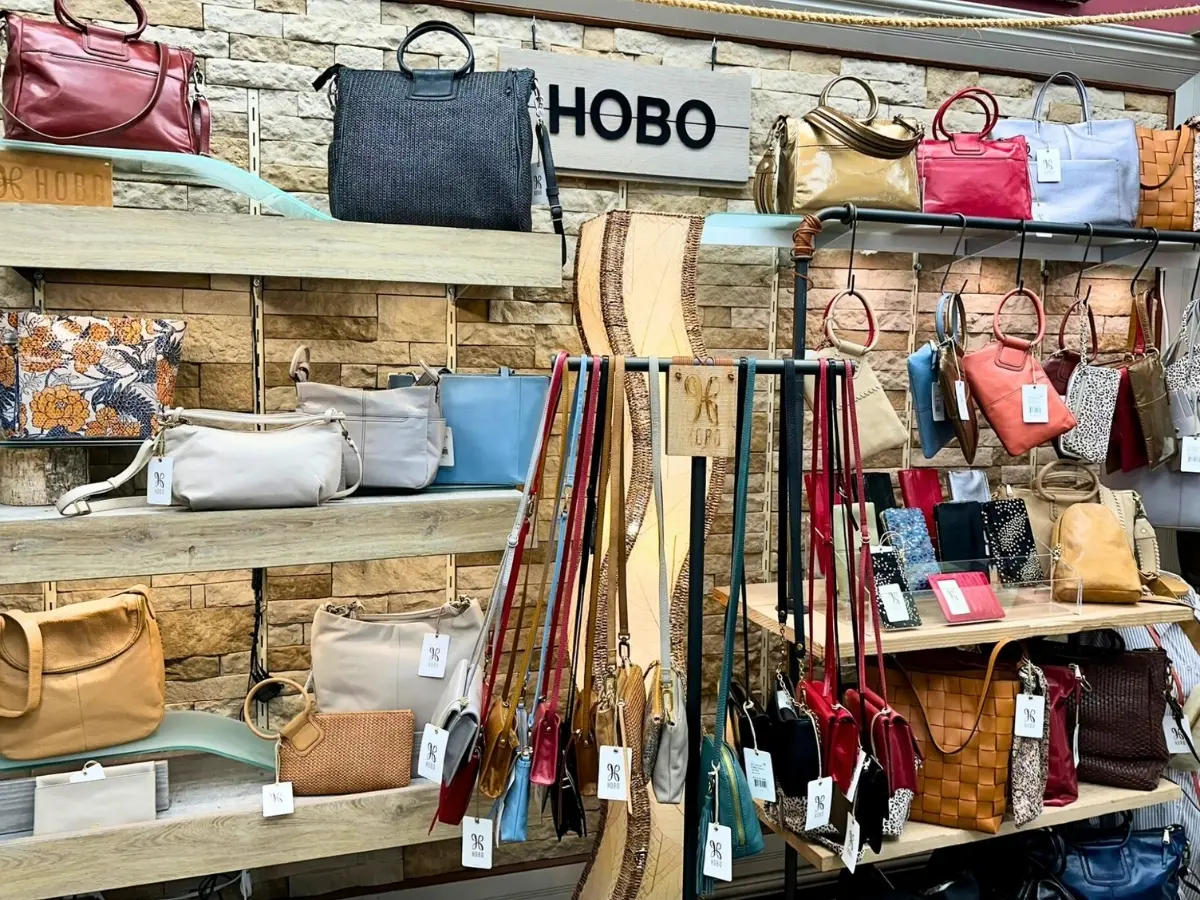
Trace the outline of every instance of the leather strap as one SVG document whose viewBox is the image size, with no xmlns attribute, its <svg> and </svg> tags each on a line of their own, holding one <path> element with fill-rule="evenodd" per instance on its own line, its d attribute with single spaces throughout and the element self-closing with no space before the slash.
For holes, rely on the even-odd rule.
<svg viewBox="0 0 1200 900">
<path fill-rule="evenodd" d="M 595 542 L 597 546 L 602 545 L 605 519 L 607 508 L 611 448 L 613 437 L 611 399 L 615 389 L 612 375 L 613 361 L 606 358 L 602 364 L 609 367 L 608 397 L 610 405 L 605 415 L 601 454 L 597 476 L 595 520 Z M 584 684 L 589 687 L 593 685 L 595 674 L 595 645 L 600 603 L 601 570 L 598 565 L 591 581 L 585 659 Z M 609 665 L 613 664 L 614 650 L 610 645 L 608 656 Z M 614 631 L 610 626 L 608 638 L 611 646 Z"/>
<path fill-rule="evenodd" d="M 872 129 L 870 125 L 878 111 L 878 99 L 867 82 L 854 76 L 841 76 L 828 83 L 819 98 L 819 105 L 804 116 L 805 121 L 815 129 L 826 133 L 853 150 L 878 159 L 901 159 L 915 151 L 922 137 L 921 132 L 898 117 L 894 120 L 911 131 L 913 136 L 905 139 L 895 138 Z M 848 81 L 861 87 L 866 93 L 870 106 L 866 119 L 858 120 L 826 104 L 830 90 L 836 83 Z"/>
<path fill-rule="evenodd" d="M 414 70 L 404 62 L 404 55 L 410 44 L 421 36 L 436 32 L 444 32 L 455 38 L 465 47 L 467 54 L 466 62 L 453 74 L 456 79 L 472 73 L 475 67 L 475 58 L 472 44 L 457 27 L 444 21 L 429 20 L 423 22 L 411 29 L 396 51 L 399 69 L 411 80 L 414 76 Z"/>
<path fill-rule="evenodd" d="M 842 354 L 856 357 L 860 357 L 874 348 L 879 340 L 874 310 L 869 300 L 857 290 L 847 289 L 838 293 L 828 302 L 824 314 L 824 331 L 826 340 Z M 835 311 L 838 304 L 847 296 L 859 301 L 866 313 L 868 332 L 866 343 L 862 344 L 840 340 L 835 333 Z"/>
<path fill-rule="evenodd" d="M 649 361 L 649 398 L 651 445 L 651 475 L 656 517 L 659 570 L 658 584 L 660 645 L 659 652 L 661 676 L 665 678 L 671 666 L 671 616 L 664 519 L 664 503 L 661 466 L 662 444 L 662 432 L 660 393 L 660 373 L 658 357 L 652 357 Z"/>
<path fill-rule="evenodd" d="M 776 119 L 768 136 L 767 147 L 756 168 L 753 183 L 753 187 L 756 211 L 761 214 L 778 214 L 780 207 L 778 200 L 779 177 L 781 166 L 781 157 L 787 126 L 788 116 L 781 116 Z"/>
<path fill-rule="evenodd" d="M 1046 104 L 1048 90 L 1052 84 L 1060 80 L 1065 81 L 1076 89 L 1080 102 L 1082 113 L 1082 123 L 1090 123 L 1091 119 L 1090 99 L 1083 81 L 1075 73 L 1068 71 L 1061 71 L 1050 76 L 1041 86 L 1036 96 L 1033 114 L 1033 120 L 1040 125 L 1044 108 Z"/>
<path fill-rule="evenodd" d="M 975 707 L 972 717 L 972 727 L 963 742 L 956 748 L 950 749 L 942 745 L 929 725 L 930 721 L 924 699 L 912 684 L 911 677 L 900 661 L 901 657 L 896 657 L 897 668 L 913 691 L 930 735 L 930 739 L 942 754 L 948 756 L 955 755 L 963 751 L 973 739 L 978 729 L 992 681 L 997 660 L 1004 647 L 1013 642 L 1012 639 L 1004 639 L 996 644 L 989 657 L 986 668 L 983 686 L 979 696 L 976 700 Z"/>
<path fill-rule="evenodd" d="M 1099 355 L 1098 336 L 1095 320 L 1094 313 L 1086 297 L 1075 299 L 1062 318 L 1058 333 L 1058 347 L 1060 351 L 1066 350 L 1065 337 L 1065 331 L 1068 321 L 1072 314 L 1078 310 L 1086 310 L 1087 319 L 1091 334 L 1091 353 L 1087 360 L 1092 363 Z M 1081 355 L 1085 347 L 1081 345 L 1080 349 Z"/>
<path fill-rule="evenodd" d="M 149 99 L 140 111 L 122 123 L 107 128 L 74 134 L 58 135 L 43 132 L 28 124 L 0 100 L 0 108 L 15 121 L 28 131 L 50 141 L 71 141 L 87 138 L 93 138 L 120 133 L 136 125 L 146 117 L 160 100 L 168 74 L 168 47 L 160 42 L 154 42 L 158 52 L 158 73 Z M 56 4 L 56 13 L 60 9 Z M 86 34 L 86 28 L 80 27 Z M 143 22 L 145 14 L 142 10 Z"/>
<path fill-rule="evenodd" d="M 803 445 L 801 437 L 801 425 L 804 406 L 804 393 L 797 376 L 795 359 L 789 358 L 784 361 L 784 369 L 781 399 L 784 427 L 779 476 L 780 485 L 779 512 L 777 527 L 779 542 L 779 586 L 777 602 L 777 616 L 782 634 L 786 626 L 788 611 L 786 594 L 790 592 L 793 611 L 795 653 L 803 661 L 808 649 L 804 634 L 804 595 L 802 478 L 800 472 L 803 462 Z"/>
<path fill-rule="evenodd" d="M 1129 329 L 1127 339 L 1126 352 L 1139 356 L 1157 349 L 1161 332 L 1161 306 L 1156 284 L 1148 290 L 1134 297 L 1131 302 Z"/>
<path fill-rule="evenodd" d="M 961 353 L 965 349 L 966 310 L 961 292 L 943 293 L 939 299 L 935 315 L 935 327 L 938 343 L 943 344 L 950 340 Z M 950 311 L 949 339 L 947 336 L 946 319 L 946 311 L 948 307 Z"/>
<path fill-rule="evenodd" d="M 567 247 L 563 211 L 551 144 L 549 131 L 544 122 L 539 119 L 536 125 L 536 132 L 546 180 L 546 191 L 554 232 L 560 236 L 562 263 L 564 266 L 567 261 Z"/>
<path fill-rule="evenodd" d="M 23 709 L 11 709 L 0 706 L 0 718 L 18 718 L 40 706 L 44 660 L 44 649 L 42 637 L 37 621 L 32 615 L 18 610 L 0 612 L 0 639 L 8 622 L 20 630 L 26 643 L 28 656 L 26 696 Z"/>
<path fill-rule="evenodd" d="M 1176 171 L 1183 160 L 1188 146 L 1188 133 L 1192 131 L 1191 126 L 1186 123 L 1179 126 L 1177 130 L 1177 141 L 1168 175 L 1161 181 L 1156 184 L 1148 185 L 1144 183 L 1140 184 L 1141 189 L 1147 191 L 1159 190 L 1167 185 L 1175 175 Z"/>
<path fill-rule="evenodd" d="M 993 315 L 993 332 L 995 340 L 1007 346 L 1028 352 L 1032 346 L 1041 342 L 1045 333 L 1045 313 L 1041 299 L 1032 291 L 1023 287 L 1018 287 L 1010 291 L 1002 298 Z M 1004 333 L 1001 326 L 1001 314 L 1004 307 L 1011 298 L 1021 296 L 1028 298 L 1033 305 L 1037 320 L 1037 333 L 1034 339 L 1028 340 L 1009 336 Z"/>
<path fill-rule="evenodd" d="M 313 699 L 311 694 L 306 690 L 305 686 L 294 680 L 286 677 L 277 676 L 265 679 L 259 682 L 248 692 L 243 704 L 243 720 L 249 729 L 257 736 L 265 740 L 275 740 L 283 736 L 290 726 L 309 716 L 313 708 Z M 271 685 L 294 688 L 302 698 L 304 705 L 302 711 L 275 734 L 263 731 L 256 726 L 252 707 L 255 697 L 265 688 Z"/>
<path fill-rule="evenodd" d="M 985 117 L 984 127 L 978 132 L 964 132 L 964 134 L 972 134 L 983 140 L 990 133 L 999 119 L 999 108 L 997 99 L 990 91 L 979 87 L 968 87 L 958 91 L 942 103 L 936 113 L 932 123 L 932 133 L 935 140 L 939 139 L 953 141 L 954 135 L 944 127 L 944 118 L 952 105 L 961 100 L 970 100 L 982 107 Z"/>
<path fill-rule="evenodd" d="M 609 597 L 610 625 L 609 634 L 610 666 L 615 652 L 619 661 L 627 661 L 629 652 L 629 629 L 627 583 L 626 513 L 624 483 L 625 357 L 615 357 L 612 361 L 612 381 L 610 425 L 610 461 L 609 484 L 611 495 L 609 511 L 610 515 L 609 546 Z M 617 603 L 612 604 L 614 584 Z"/>
<path fill-rule="evenodd" d="M 123 34 L 123 40 L 127 42 L 139 39 L 148 24 L 148 16 L 142 4 L 136 0 L 125 0 L 126 4 L 135 12 L 136 24 L 134 30 Z M 55 0 L 54 7 L 55 16 L 61 24 L 85 34 L 89 32 L 89 25 L 78 20 L 70 13 L 65 4 L 64 0 Z"/>
<path fill-rule="evenodd" d="M 1040 498 L 1049 502 L 1092 502 L 1100 491 L 1099 479 L 1092 469 L 1072 460 L 1055 460 L 1040 468 L 1036 476 L 1033 487 L 1034 493 Z M 1067 473 L 1055 470 L 1068 470 L 1072 470 L 1076 477 L 1082 477 L 1090 484 L 1090 488 L 1059 490 L 1048 487 L 1046 482 L 1053 475 L 1061 479 Z"/>
</svg>

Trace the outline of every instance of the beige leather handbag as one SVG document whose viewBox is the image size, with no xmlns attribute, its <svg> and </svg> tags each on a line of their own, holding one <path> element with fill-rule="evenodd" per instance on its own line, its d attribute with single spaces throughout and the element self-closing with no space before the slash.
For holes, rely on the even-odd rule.
<svg viewBox="0 0 1200 900">
<path fill-rule="evenodd" d="M 818 106 L 800 119 L 784 116 L 777 119 L 770 134 L 767 151 L 757 167 L 754 183 L 756 208 L 759 213 L 792 214 L 850 203 L 881 209 L 920 211 L 921 205 L 915 151 L 923 135 L 921 127 L 898 116 L 890 122 L 875 122 L 879 104 L 875 93 L 865 81 L 850 75 L 833 79 L 821 93 Z M 856 119 L 827 104 L 831 88 L 844 80 L 859 86 L 866 92 L 869 108 L 866 118 Z"/>
<path fill-rule="evenodd" d="M 34 836 L 122 826 L 157 819 L 155 762 L 142 762 L 104 767 L 91 760 L 79 771 L 36 777 L 34 793 Z"/>
<path fill-rule="evenodd" d="M 343 426 L 344 415 L 331 408 L 319 414 L 291 413 L 260 415 L 198 409 L 170 409 L 165 412 L 158 436 L 143 443 L 133 461 L 125 470 L 107 481 L 85 485 L 65 493 L 55 504 L 60 513 L 69 517 L 97 510 L 146 505 L 148 496 L 92 502 L 90 498 L 113 491 L 133 479 L 157 457 L 171 462 L 169 475 L 161 468 L 151 474 L 149 491 L 158 483 L 164 505 L 181 506 L 196 510 L 235 510 L 304 507 L 346 497 L 359 487 L 357 480 L 343 488 L 343 446 L 347 445 L 356 457 L 359 452 Z M 269 430 L 251 430 L 260 424 Z"/>
<path fill-rule="evenodd" d="M 69 605 L 35 614 L 13 611 L 0 613 L 0 754 L 10 759 L 31 760 L 86 752 L 138 740 L 156 731 L 164 715 L 165 676 L 162 646 L 147 587 L 139 586 L 106 598 Z"/>
<path fill-rule="evenodd" d="M 1025 502 L 1038 553 L 1048 553 L 1053 545 L 1053 529 L 1056 521 L 1066 509 L 1077 503 L 1094 501 L 1101 486 L 1094 471 L 1080 463 L 1070 460 L 1054 460 L 1039 470 L 1032 488 L 1023 488 L 1005 484 L 998 488 L 993 495 L 996 499 L 1021 499 Z"/>
<path fill-rule="evenodd" d="M 866 355 L 877 343 L 878 335 L 873 308 L 865 297 L 854 289 L 848 289 L 834 296 L 826 307 L 824 322 L 825 337 L 828 345 L 816 351 L 807 351 L 806 359 L 826 358 L 850 360 L 854 365 L 855 400 L 857 411 L 862 457 L 866 459 L 884 451 L 902 447 L 908 439 L 908 432 L 867 361 Z M 846 297 L 852 297 L 861 303 L 866 312 L 868 332 L 867 344 L 863 345 L 839 339 L 834 328 L 834 316 L 837 305 Z M 810 410 L 813 403 L 814 379 L 807 377 L 804 381 L 805 396 Z M 841 402 L 839 397 L 838 408 L 840 416 Z"/>
</svg>

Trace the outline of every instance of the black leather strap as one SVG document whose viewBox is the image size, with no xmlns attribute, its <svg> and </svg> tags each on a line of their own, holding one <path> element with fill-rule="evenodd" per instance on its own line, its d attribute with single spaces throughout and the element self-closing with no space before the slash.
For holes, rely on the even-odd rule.
<svg viewBox="0 0 1200 900">
<path fill-rule="evenodd" d="M 782 557 L 788 559 L 788 585 L 794 617 L 794 647 L 798 658 L 803 659 L 807 651 L 804 628 L 805 609 L 804 602 L 803 538 L 802 489 L 803 445 L 801 437 L 801 419 L 804 407 L 803 393 L 797 376 L 794 359 L 784 361 L 784 375 L 782 400 L 784 424 L 784 443 L 787 449 L 785 461 L 782 452 L 780 465 L 781 503 L 778 528 L 785 551 Z M 785 598 L 778 612 L 781 624 L 786 624 L 787 603 Z M 785 546 L 782 537 L 785 527 L 785 513 L 788 538 Z"/>
<path fill-rule="evenodd" d="M 457 78 L 473 73 L 475 66 L 475 59 L 473 47 L 464 34 L 454 25 L 444 22 L 431 20 L 419 24 L 410 31 L 397 49 L 397 58 L 400 71 L 410 78 L 415 78 L 414 70 L 404 63 L 404 57 L 406 50 L 413 41 L 426 34 L 434 32 L 445 32 L 457 39 L 467 50 L 467 60 L 461 67 L 453 72 L 452 77 Z"/>
<path fill-rule="evenodd" d="M 746 576 L 743 568 L 741 584 L 737 588 L 740 592 L 740 600 L 742 619 L 742 637 L 746 685 L 750 685 L 751 670 L 749 650 Z M 744 359 L 739 362 L 738 368 L 737 411 L 737 439 L 735 444 L 740 454 L 744 409 L 748 399 L 746 395 L 746 374 L 747 366 Z M 735 471 L 741 471 L 735 458 Z M 731 585 L 731 591 L 736 587 Z"/>
<path fill-rule="evenodd" d="M 567 261 L 567 248 L 563 218 L 563 211 L 553 158 L 549 131 L 544 122 L 538 120 L 536 128 L 537 136 L 546 179 L 546 192 L 555 233 L 560 236 L 562 248 L 562 262 L 564 266 Z"/>
</svg>

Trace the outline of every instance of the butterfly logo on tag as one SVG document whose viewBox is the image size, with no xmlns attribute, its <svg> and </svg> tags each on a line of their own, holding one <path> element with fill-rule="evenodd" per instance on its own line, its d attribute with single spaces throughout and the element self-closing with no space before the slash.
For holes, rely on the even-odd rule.
<svg viewBox="0 0 1200 900">
<path fill-rule="evenodd" d="M 155 489 L 158 491 L 165 491 L 165 474 L 161 472 L 157 472 L 154 474 L 155 482 Z"/>
<path fill-rule="evenodd" d="M 709 849 L 710 857 L 714 863 L 720 863 L 723 859 L 720 845 L 718 841 L 714 840 L 709 840 Z"/>
<path fill-rule="evenodd" d="M 440 662 L 440 647 L 432 644 L 429 649 L 429 656 L 431 664 L 436 664 Z"/>
<path fill-rule="evenodd" d="M 483 835 L 479 834 L 472 834 L 472 848 L 473 852 L 482 853 L 484 850 L 484 842 Z"/>
<path fill-rule="evenodd" d="M 608 769 L 608 781 L 616 781 L 619 777 L 619 765 L 612 763 L 608 763 L 607 767 Z"/>
<path fill-rule="evenodd" d="M 428 765 L 435 765 L 437 758 L 437 749 L 434 743 L 430 742 L 427 744 L 426 757 Z"/>
</svg>

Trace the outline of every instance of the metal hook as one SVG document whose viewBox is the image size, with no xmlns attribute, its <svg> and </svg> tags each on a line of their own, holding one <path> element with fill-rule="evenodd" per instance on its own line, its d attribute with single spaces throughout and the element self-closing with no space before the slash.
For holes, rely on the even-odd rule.
<svg viewBox="0 0 1200 900">
<path fill-rule="evenodd" d="M 855 287 L 854 268 L 854 257 L 858 222 L 857 217 L 857 209 L 854 204 L 848 203 L 847 208 L 851 225 L 851 232 L 849 254 L 849 260 L 847 272 L 847 291 L 854 291 Z"/>
<path fill-rule="evenodd" d="M 715 67 L 717 63 L 717 37 L 714 35 L 711 46 L 710 61 L 710 70 L 715 72 Z"/>
<path fill-rule="evenodd" d="M 959 254 L 965 235 L 967 224 L 966 216 L 961 214 L 957 214 L 961 221 L 961 227 L 952 254 L 952 260 L 947 264 L 940 287 L 939 293 L 944 294 L 946 285 L 950 271 L 953 265 L 958 259 Z M 964 281 L 964 290 L 966 285 Z"/>
<path fill-rule="evenodd" d="M 1160 242 L 1160 236 L 1157 228 L 1149 228 L 1153 235 L 1153 243 L 1150 250 L 1136 272 L 1130 284 L 1130 293 L 1131 297 L 1136 297 L 1136 285 L 1154 254 L 1157 250 Z"/>
<path fill-rule="evenodd" d="M 1076 285 L 1074 291 L 1074 298 L 1078 301 L 1080 293 L 1082 281 L 1082 276 L 1087 267 L 1088 259 L 1094 236 L 1094 226 L 1088 222 L 1088 236 L 1079 272 L 1078 272 Z M 1089 285 L 1089 297 L 1091 288 Z"/>
<path fill-rule="evenodd" d="M 537 21 L 535 16 L 532 19 L 531 27 L 532 49 L 536 51 L 538 50 L 537 29 Z"/>
<path fill-rule="evenodd" d="M 1017 290 L 1024 291 L 1023 266 L 1027 232 L 1025 220 L 1021 220 L 1020 227 L 1020 239 L 1019 252 L 1017 262 Z"/>
</svg>

